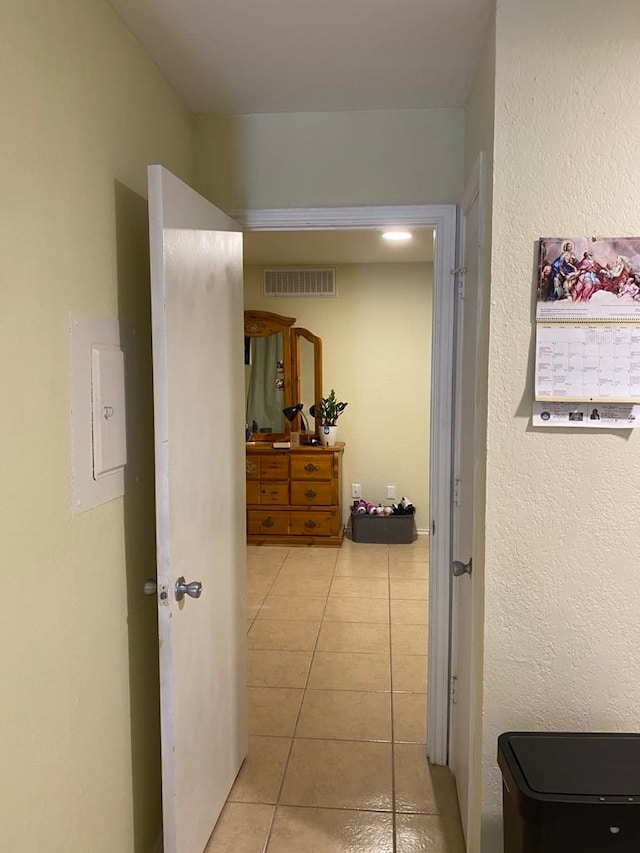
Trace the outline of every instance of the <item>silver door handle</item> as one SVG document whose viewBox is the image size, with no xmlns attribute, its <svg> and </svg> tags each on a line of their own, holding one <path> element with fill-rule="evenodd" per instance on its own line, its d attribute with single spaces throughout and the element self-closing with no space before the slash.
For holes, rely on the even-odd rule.
<svg viewBox="0 0 640 853">
<path fill-rule="evenodd" d="M 177 601 L 182 601 L 185 595 L 185 594 L 193 598 L 200 598 L 202 591 L 202 583 L 199 581 L 194 581 L 186 584 L 184 576 L 180 576 L 177 580 L 175 586 L 175 597 Z"/>
<path fill-rule="evenodd" d="M 453 561 L 452 566 L 452 573 L 455 577 L 459 577 L 465 574 L 472 575 L 472 559 L 469 559 L 469 562 L 465 564 L 459 561 Z"/>
<path fill-rule="evenodd" d="M 152 596 L 157 594 L 157 581 L 154 579 L 147 579 L 144 584 L 144 594 L 147 596 Z"/>
</svg>

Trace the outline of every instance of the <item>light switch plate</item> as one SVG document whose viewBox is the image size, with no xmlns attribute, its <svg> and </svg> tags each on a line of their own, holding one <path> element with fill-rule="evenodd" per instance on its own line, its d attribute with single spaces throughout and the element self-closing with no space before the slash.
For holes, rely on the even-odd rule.
<svg viewBox="0 0 640 853">
<path fill-rule="evenodd" d="M 126 466 L 126 434 L 124 368 L 124 354 L 120 346 L 99 344 L 92 346 L 92 419 L 93 473 L 94 479 L 106 476 Z"/>
<path fill-rule="evenodd" d="M 116 319 L 81 317 L 74 316 L 70 323 L 72 382 L 71 405 L 73 472 L 73 512 L 80 513 L 124 494 L 124 466 L 126 462 L 126 424 L 124 406 L 124 354 L 120 344 L 120 326 Z M 111 421 L 118 411 L 116 423 L 98 426 L 97 404 L 102 406 L 102 415 L 109 414 L 105 421 Z"/>
</svg>

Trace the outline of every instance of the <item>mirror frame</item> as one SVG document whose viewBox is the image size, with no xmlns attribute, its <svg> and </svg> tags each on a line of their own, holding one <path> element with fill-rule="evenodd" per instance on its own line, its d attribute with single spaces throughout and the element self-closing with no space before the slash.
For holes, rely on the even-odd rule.
<svg viewBox="0 0 640 853">
<path fill-rule="evenodd" d="M 293 327 L 292 332 L 292 356 L 293 378 L 293 391 L 295 402 L 301 401 L 301 363 L 300 338 L 303 338 L 312 344 L 314 349 L 314 404 L 320 401 L 323 395 L 323 371 L 322 348 L 322 339 L 303 327 Z M 297 430 L 302 430 L 301 415 L 297 415 L 292 425 Z M 320 418 L 315 416 L 315 428 L 311 430 L 311 434 L 319 435 Z M 307 412 L 307 420 L 310 424 L 310 417 Z"/>
<path fill-rule="evenodd" d="M 283 394 L 283 409 L 292 405 L 293 374 L 292 365 L 292 337 L 291 328 L 295 322 L 295 318 L 259 310 L 244 310 L 244 335 L 251 338 L 260 337 L 267 337 L 272 334 L 283 333 L 283 341 L 284 383 Z M 258 432 L 252 434 L 252 440 L 259 441 L 270 441 L 288 439 L 291 429 L 291 423 L 285 419 L 285 431 L 281 433 L 274 433 Z"/>
</svg>

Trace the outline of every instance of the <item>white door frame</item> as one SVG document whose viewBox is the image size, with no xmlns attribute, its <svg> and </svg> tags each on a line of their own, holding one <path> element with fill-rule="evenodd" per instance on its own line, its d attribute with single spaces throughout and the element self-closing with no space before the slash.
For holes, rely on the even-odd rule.
<svg viewBox="0 0 640 853">
<path fill-rule="evenodd" d="M 471 616 L 471 635 L 472 641 L 469 692 L 470 717 L 469 722 L 469 781 L 467 819 L 467 846 L 469 850 L 479 849 L 481 825 L 480 796 L 474 794 L 480 774 L 482 731 L 482 717 L 479 709 L 482 689 L 482 663 L 475 645 L 481 631 L 483 589 L 484 581 L 479 572 L 479 565 L 474 552 L 478 523 L 477 505 L 478 501 L 478 468 L 483 457 L 480 445 L 481 435 L 476 420 L 474 442 L 474 518 L 472 558 L 475 572 L 471 575 L 472 591 Z M 478 251 L 476 341 L 476 365 L 482 366 L 486 343 L 487 330 L 484 321 L 488 285 L 486 280 L 487 226 L 485 213 L 486 195 L 486 154 L 481 151 L 476 159 L 464 191 L 460 209 L 461 225 L 463 217 L 477 197 L 479 210 L 478 235 Z M 477 413 L 479 376 L 476 372 L 475 397 Z"/>
<path fill-rule="evenodd" d="M 453 432 L 453 391 L 455 331 L 454 280 L 455 276 L 457 209 L 455 205 L 415 205 L 409 206 L 389 206 L 236 210 L 229 214 L 247 230 L 275 231 L 292 230 L 356 230 L 379 229 L 390 226 L 431 227 L 435 229 L 432 367 L 430 468 L 430 589 L 427 755 L 432 763 L 446 765 L 448 760 L 450 638 L 451 499 Z"/>
</svg>

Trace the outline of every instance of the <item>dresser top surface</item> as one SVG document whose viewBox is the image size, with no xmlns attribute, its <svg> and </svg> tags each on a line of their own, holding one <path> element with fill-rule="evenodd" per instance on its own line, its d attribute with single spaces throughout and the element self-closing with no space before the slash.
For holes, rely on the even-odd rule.
<svg viewBox="0 0 640 853">
<path fill-rule="evenodd" d="M 336 442 L 336 444 L 330 446 L 318 445 L 304 445 L 288 448 L 274 448 L 270 442 L 255 442 L 253 443 L 246 443 L 246 450 L 247 454 L 256 453 L 303 454 L 325 454 L 338 452 L 342 453 L 345 446 L 344 442 Z"/>
</svg>

